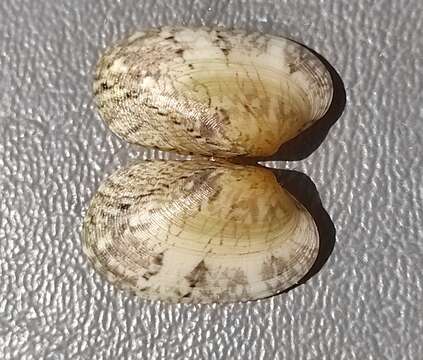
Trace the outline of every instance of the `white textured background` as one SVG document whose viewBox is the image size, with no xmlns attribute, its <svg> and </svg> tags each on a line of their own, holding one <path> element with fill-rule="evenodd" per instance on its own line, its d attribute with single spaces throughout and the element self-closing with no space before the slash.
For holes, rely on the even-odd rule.
<svg viewBox="0 0 423 360">
<path fill-rule="evenodd" d="M 1 0 L 0 5 L 0 297 L 0 359 L 301 359 L 423 359 L 423 163 L 423 4 L 421 0 L 257 1 L 235 0 L 223 1 L 159 0 L 155 1 L 73 0 Z M 93 109 L 91 86 L 93 66 L 105 46 L 137 28 L 174 23 L 183 24 L 219 24 L 289 36 L 310 46 L 327 58 L 338 71 L 344 82 L 348 99 L 344 114 L 335 124 L 320 147 L 306 160 L 272 165 L 304 172 L 314 181 L 323 203 L 337 230 L 335 249 L 323 269 L 307 283 L 286 294 L 253 303 L 218 306 L 173 306 L 143 301 L 113 288 L 96 275 L 82 255 L 80 243 L 81 221 L 89 199 L 103 178 L 128 158 L 129 147 L 108 132 Z"/>
</svg>

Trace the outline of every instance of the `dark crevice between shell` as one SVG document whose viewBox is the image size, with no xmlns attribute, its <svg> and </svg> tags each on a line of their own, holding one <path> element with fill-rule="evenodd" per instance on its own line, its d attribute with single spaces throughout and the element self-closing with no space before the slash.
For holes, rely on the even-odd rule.
<svg viewBox="0 0 423 360">
<path fill-rule="evenodd" d="M 315 262 L 308 272 L 296 284 L 285 290 L 280 292 L 285 293 L 305 283 L 319 272 L 325 265 L 334 249 L 336 241 L 336 229 L 329 215 L 323 206 L 317 189 L 313 181 L 308 176 L 303 173 L 291 170 L 273 169 L 267 168 L 274 173 L 279 184 L 295 197 L 299 203 L 303 205 L 313 218 L 318 230 L 319 238 L 319 251 Z"/>
</svg>

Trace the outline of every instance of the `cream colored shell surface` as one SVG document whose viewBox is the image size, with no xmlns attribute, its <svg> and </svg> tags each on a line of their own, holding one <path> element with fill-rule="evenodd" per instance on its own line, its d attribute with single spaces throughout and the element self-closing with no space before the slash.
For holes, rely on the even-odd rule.
<svg viewBox="0 0 423 360">
<path fill-rule="evenodd" d="M 271 171 L 257 166 L 243 166 L 221 161 L 200 160 L 184 161 L 139 161 L 115 173 L 102 184 L 93 198 L 84 222 L 84 250 L 98 271 L 106 276 L 108 280 L 149 299 L 157 299 L 174 302 L 187 302 L 202 303 L 252 300 L 273 295 L 297 283 L 308 271 L 316 259 L 319 241 L 315 224 L 309 213 L 286 191 L 279 185 Z"/>
<path fill-rule="evenodd" d="M 129 142 L 159 149 L 221 157 L 244 156 L 266 156 L 274 154 L 282 144 L 294 137 L 324 115 L 330 105 L 333 89 L 330 75 L 320 60 L 306 48 L 288 39 L 262 34 L 231 30 L 204 28 L 165 27 L 137 33 L 110 48 L 100 60 L 97 67 L 94 88 L 97 106 L 104 120 L 113 132 Z"/>
</svg>

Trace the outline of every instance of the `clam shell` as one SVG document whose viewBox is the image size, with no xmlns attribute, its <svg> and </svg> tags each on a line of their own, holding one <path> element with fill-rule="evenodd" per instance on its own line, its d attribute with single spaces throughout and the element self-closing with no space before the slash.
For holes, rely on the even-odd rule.
<svg viewBox="0 0 423 360">
<path fill-rule="evenodd" d="M 197 160 L 189 161 L 139 161 L 116 172 L 102 184 L 92 200 L 84 221 L 84 234 L 83 249 L 98 271 L 106 276 L 109 281 L 149 299 L 177 302 L 206 303 L 254 300 L 272 295 L 288 288 L 297 283 L 308 271 L 315 261 L 318 252 L 319 242 L 317 229 L 312 217 L 289 193 L 280 186 L 272 172 L 264 168 L 256 166 L 242 166 L 222 161 Z"/>
<path fill-rule="evenodd" d="M 95 98 L 100 114 L 111 130 L 126 141 L 144 146 L 179 152 L 221 157 L 246 156 L 266 156 L 274 154 L 283 143 L 294 137 L 324 115 L 330 105 L 333 91 L 331 77 L 323 63 L 311 52 L 303 46 L 289 39 L 256 33 L 204 28 L 167 27 L 137 33 L 109 49 L 100 60 L 97 66 L 94 86 Z"/>
</svg>

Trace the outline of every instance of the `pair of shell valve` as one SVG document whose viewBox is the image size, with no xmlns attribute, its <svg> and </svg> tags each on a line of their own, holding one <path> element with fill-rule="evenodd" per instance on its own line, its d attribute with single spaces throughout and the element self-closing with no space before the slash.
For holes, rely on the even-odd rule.
<svg viewBox="0 0 423 360">
<path fill-rule="evenodd" d="M 94 86 L 95 100 L 101 116 L 112 132 L 130 143 L 186 154 L 203 155 L 202 159 L 175 161 L 138 161 L 116 172 L 102 184 L 93 198 L 85 218 L 83 248 L 96 269 L 114 283 L 149 299 L 176 302 L 204 303 L 254 300 L 276 294 L 296 284 L 310 269 L 316 259 L 319 247 L 319 235 L 313 218 L 303 206 L 279 184 L 271 171 L 257 166 L 235 164 L 229 160 L 238 156 L 261 157 L 273 155 L 282 144 L 296 136 L 322 117 L 329 108 L 333 93 L 331 77 L 323 63 L 308 49 L 286 38 L 240 31 L 206 28 L 165 27 L 137 33 L 111 47 L 101 58 L 97 66 Z M 203 157 L 214 157 L 214 162 Z"/>
</svg>

